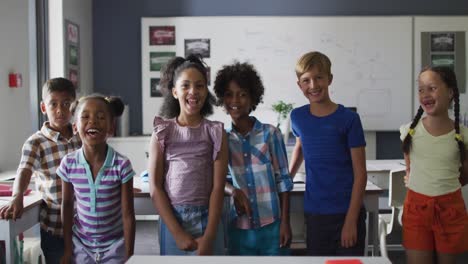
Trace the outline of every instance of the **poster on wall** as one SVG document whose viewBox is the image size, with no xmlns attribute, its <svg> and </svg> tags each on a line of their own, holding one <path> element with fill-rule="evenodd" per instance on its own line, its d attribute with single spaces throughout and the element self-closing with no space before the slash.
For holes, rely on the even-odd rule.
<svg viewBox="0 0 468 264">
<path fill-rule="evenodd" d="M 211 67 L 207 66 L 206 68 L 207 74 L 207 84 L 208 86 L 211 85 Z"/>
<path fill-rule="evenodd" d="M 161 97 L 163 96 L 163 92 L 161 89 L 160 82 L 160 78 L 151 78 L 150 83 L 150 97 Z"/>
<path fill-rule="evenodd" d="M 175 26 L 151 26 L 149 29 L 149 35 L 150 45 L 175 45 Z"/>
<path fill-rule="evenodd" d="M 174 57 L 176 56 L 176 53 L 174 52 L 150 52 L 150 71 L 160 71 L 165 64 Z"/>
<path fill-rule="evenodd" d="M 421 67 L 430 66 L 428 65 L 450 67 L 455 72 L 460 94 L 466 93 L 466 43 L 465 31 L 443 31 L 441 32 L 421 32 Z"/>
<path fill-rule="evenodd" d="M 185 57 L 186 57 L 191 54 L 198 54 L 202 56 L 202 58 L 210 58 L 210 39 L 185 39 L 184 45 L 185 49 Z"/>
<path fill-rule="evenodd" d="M 436 66 L 445 66 L 449 67 L 453 70 L 455 70 L 455 55 L 453 54 L 432 54 L 431 57 L 431 65 Z"/>
<path fill-rule="evenodd" d="M 66 77 L 73 83 L 77 92 L 79 92 L 80 68 L 80 47 L 79 28 L 78 24 L 72 22 L 66 19 L 64 24 L 65 38 L 65 71 L 67 75 Z"/>
<path fill-rule="evenodd" d="M 431 36 L 431 52 L 454 52 L 455 48 L 455 33 L 432 33 Z"/>
</svg>

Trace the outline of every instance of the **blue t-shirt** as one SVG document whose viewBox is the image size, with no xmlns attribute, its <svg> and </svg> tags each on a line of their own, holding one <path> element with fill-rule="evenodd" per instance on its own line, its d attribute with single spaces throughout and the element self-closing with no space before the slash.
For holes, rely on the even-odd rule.
<svg viewBox="0 0 468 264">
<path fill-rule="evenodd" d="M 308 104 L 295 109 L 291 112 L 292 130 L 295 136 L 300 138 L 305 161 L 306 175 L 306 192 L 304 196 L 304 212 L 311 214 L 333 214 L 346 213 L 349 207 L 354 179 L 351 154 L 350 148 L 361 147 L 366 146 L 362 125 L 358 114 L 346 108 L 342 105 L 338 105 L 337 110 L 328 116 L 320 117 L 315 116 L 310 113 L 310 105 Z"/>
</svg>

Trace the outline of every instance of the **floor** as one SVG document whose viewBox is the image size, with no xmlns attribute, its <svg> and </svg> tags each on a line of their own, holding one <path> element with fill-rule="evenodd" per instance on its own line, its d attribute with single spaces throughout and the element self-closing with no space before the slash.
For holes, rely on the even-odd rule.
<svg viewBox="0 0 468 264">
<path fill-rule="evenodd" d="M 154 221 L 142 220 L 137 221 L 136 228 L 135 253 L 137 255 L 159 255 L 159 244 L 156 238 L 156 225 Z M 397 264 L 405 264 L 405 252 L 401 249 L 394 250 L 389 250 L 389 257 L 392 263 Z M 389 245 L 401 243 L 401 236 L 398 234 L 389 236 L 387 240 Z M 460 257 L 457 263 L 464 264 L 468 263 L 468 252 Z M 304 251 L 298 250 L 293 254 L 302 255 Z"/>
</svg>

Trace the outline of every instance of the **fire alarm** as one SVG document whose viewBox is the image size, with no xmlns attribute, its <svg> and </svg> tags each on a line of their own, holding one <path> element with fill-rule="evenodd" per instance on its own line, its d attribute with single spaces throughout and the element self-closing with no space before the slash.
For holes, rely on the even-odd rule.
<svg viewBox="0 0 468 264">
<path fill-rule="evenodd" d="M 22 77 L 20 73 L 10 73 L 9 76 L 9 87 L 12 88 L 17 88 L 22 86 Z"/>
</svg>

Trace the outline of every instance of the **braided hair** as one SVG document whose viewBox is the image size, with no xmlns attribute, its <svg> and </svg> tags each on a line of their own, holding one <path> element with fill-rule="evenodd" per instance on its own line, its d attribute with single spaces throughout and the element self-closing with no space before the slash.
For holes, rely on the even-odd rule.
<svg viewBox="0 0 468 264">
<path fill-rule="evenodd" d="M 454 140 L 456 140 L 459 149 L 460 155 L 460 161 L 462 165 L 465 159 L 465 145 L 462 138 L 460 134 L 460 127 L 459 123 L 460 119 L 459 91 L 457 83 L 456 76 L 454 72 L 450 67 L 442 66 L 428 66 L 423 69 L 420 74 L 427 71 L 431 71 L 439 75 L 442 80 L 453 93 L 454 111 L 454 115 L 455 119 L 454 124 L 456 134 Z M 403 152 L 408 155 L 410 151 L 412 143 L 412 137 L 414 134 L 414 129 L 420 120 L 424 111 L 421 106 L 420 106 L 410 126 L 410 130 L 404 139 L 402 145 Z"/>
</svg>

